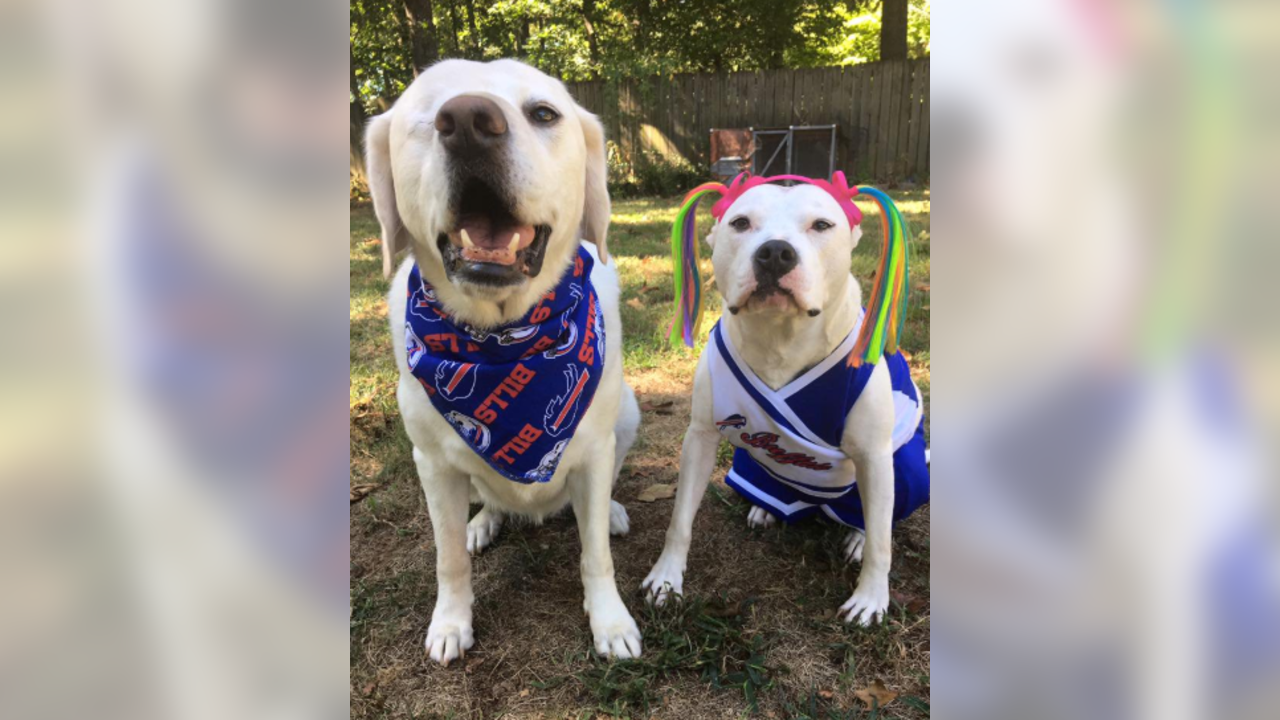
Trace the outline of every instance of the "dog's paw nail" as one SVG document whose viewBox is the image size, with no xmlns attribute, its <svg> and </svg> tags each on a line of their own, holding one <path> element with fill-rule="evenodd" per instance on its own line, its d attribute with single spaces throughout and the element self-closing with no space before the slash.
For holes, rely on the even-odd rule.
<svg viewBox="0 0 1280 720">
<path fill-rule="evenodd" d="M 431 659 L 446 667 L 453 661 L 462 658 L 467 650 L 471 648 L 474 642 L 473 634 L 469 620 L 459 619 L 452 620 L 434 620 L 428 631 L 426 641 L 427 653 Z"/>
</svg>

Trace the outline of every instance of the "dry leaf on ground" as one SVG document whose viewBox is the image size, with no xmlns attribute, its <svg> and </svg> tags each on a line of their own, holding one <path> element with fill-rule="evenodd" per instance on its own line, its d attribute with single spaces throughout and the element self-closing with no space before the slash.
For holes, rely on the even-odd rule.
<svg viewBox="0 0 1280 720">
<path fill-rule="evenodd" d="M 868 687 L 853 692 L 855 697 L 870 707 L 874 704 L 883 707 L 897 698 L 899 694 L 886 688 L 880 680 L 876 680 Z"/>
<path fill-rule="evenodd" d="M 375 484 L 360 484 L 350 487 L 350 502 L 353 503 L 357 502 L 379 487 Z"/>
<path fill-rule="evenodd" d="M 676 485 L 659 483 L 648 486 L 636 496 L 639 501 L 648 503 L 661 499 L 668 499 L 674 497 L 676 492 Z"/>
</svg>

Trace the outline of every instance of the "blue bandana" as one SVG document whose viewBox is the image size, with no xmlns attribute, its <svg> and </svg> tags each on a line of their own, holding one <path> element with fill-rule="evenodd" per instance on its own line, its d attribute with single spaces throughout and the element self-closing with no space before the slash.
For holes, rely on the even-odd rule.
<svg viewBox="0 0 1280 720">
<path fill-rule="evenodd" d="M 491 467 L 508 479 L 521 483 L 548 482 L 554 473 L 566 447 L 593 398 L 604 363 L 604 326 L 599 300 L 589 278 L 594 259 L 581 247 L 570 272 L 519 321 L 501 328 L 481 329 L 457 322 L 442 309 L 433 287 L 423 280 L 415 264 L 409 277 L 405 329 L 408 365 L 438 411 Z"/>
</svg>

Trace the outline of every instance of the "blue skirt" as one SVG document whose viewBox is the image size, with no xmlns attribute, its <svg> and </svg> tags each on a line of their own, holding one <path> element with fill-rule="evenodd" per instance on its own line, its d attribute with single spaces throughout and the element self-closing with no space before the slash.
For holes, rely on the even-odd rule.
<svg viewBox="0 0 1280 720">
<path fill-rule="evenodd" d="M 820 512 L 845 525 L 861 529 L 865 528 L 861 498 L 855 483 L 837 497 L 829 497 L 830 493 L 807 492 L 776 478 L 754 461 L 746 451 L 740 448 L 735 451 L 733 466 L 725 480 L 728 485 L 754 505 L 764 509 L 784 522 L 792 523 Z M 929 469 L 925 453 L 924 427 L 922 422 L 910 440 L 893 453 L 895 492 L 893 522 L 898 523 L 929 501 Z"/>
</svg>

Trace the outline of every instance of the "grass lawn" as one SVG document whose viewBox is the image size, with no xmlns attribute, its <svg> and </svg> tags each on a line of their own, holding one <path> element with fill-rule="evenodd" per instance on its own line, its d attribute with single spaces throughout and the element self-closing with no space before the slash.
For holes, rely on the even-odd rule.
<svg viewBox="0 0 1280 720">
<path fill-rule="evenodd" d="M 697 353 L 664 342 L 673 302 L 668 236 L 679 198 L 615 200 L 609 244 L 621 271 L 626 376 L 645 408 L 641 432 L 613 494 L 630 511 L 631 533 L 611 542 L 619 586 L 645 637 L 642 659 L 611 663 L 593 656 L 578 572 L 579 544 L 571 512 L 536 526 L 508 521 L 497 541 L 473 562 L 475 646 L 461 663 L 441 669 L 425 656 L 423 642 L 436 595 L 433 540 L 424 500 L 395 403 L 396 372 L 391 352 L 377 223 L 368 204 L 351 207 L 351 484 L 373 487 L 351 510 L 351 716 L 355 718 L 731 718 L 920 718 L 929 716 L 929 507 L 895 528 L 890 617 L 877 629 L 849 628 L 833 616 L 852 591 L 858 568 L 844 564 L 838 546 L 845 532 L 819 520 L 761 531 L 746 527 L 748 505 L 722 483 L 728 452 L 722 458 L 698 516 L 685 581 L 686 601 L 656 611 L 646 606 L 637 588 L 660 553 L 673 500 L 640 503 L 636 494 L 652 483 L 675 483 Z M 919 190 L 891 193 L 912 226 L 912 304 L 902 342 L 927 405 L 929 393 L 929 193 Z M 879 250 L 880 219 L 873 205 L 860 202 L 865 216 L 863 238 L 851 267 L 867 293 Z M 874 715 L 854 694 L 878 681 L 898 696 Z"/>
</svg>

